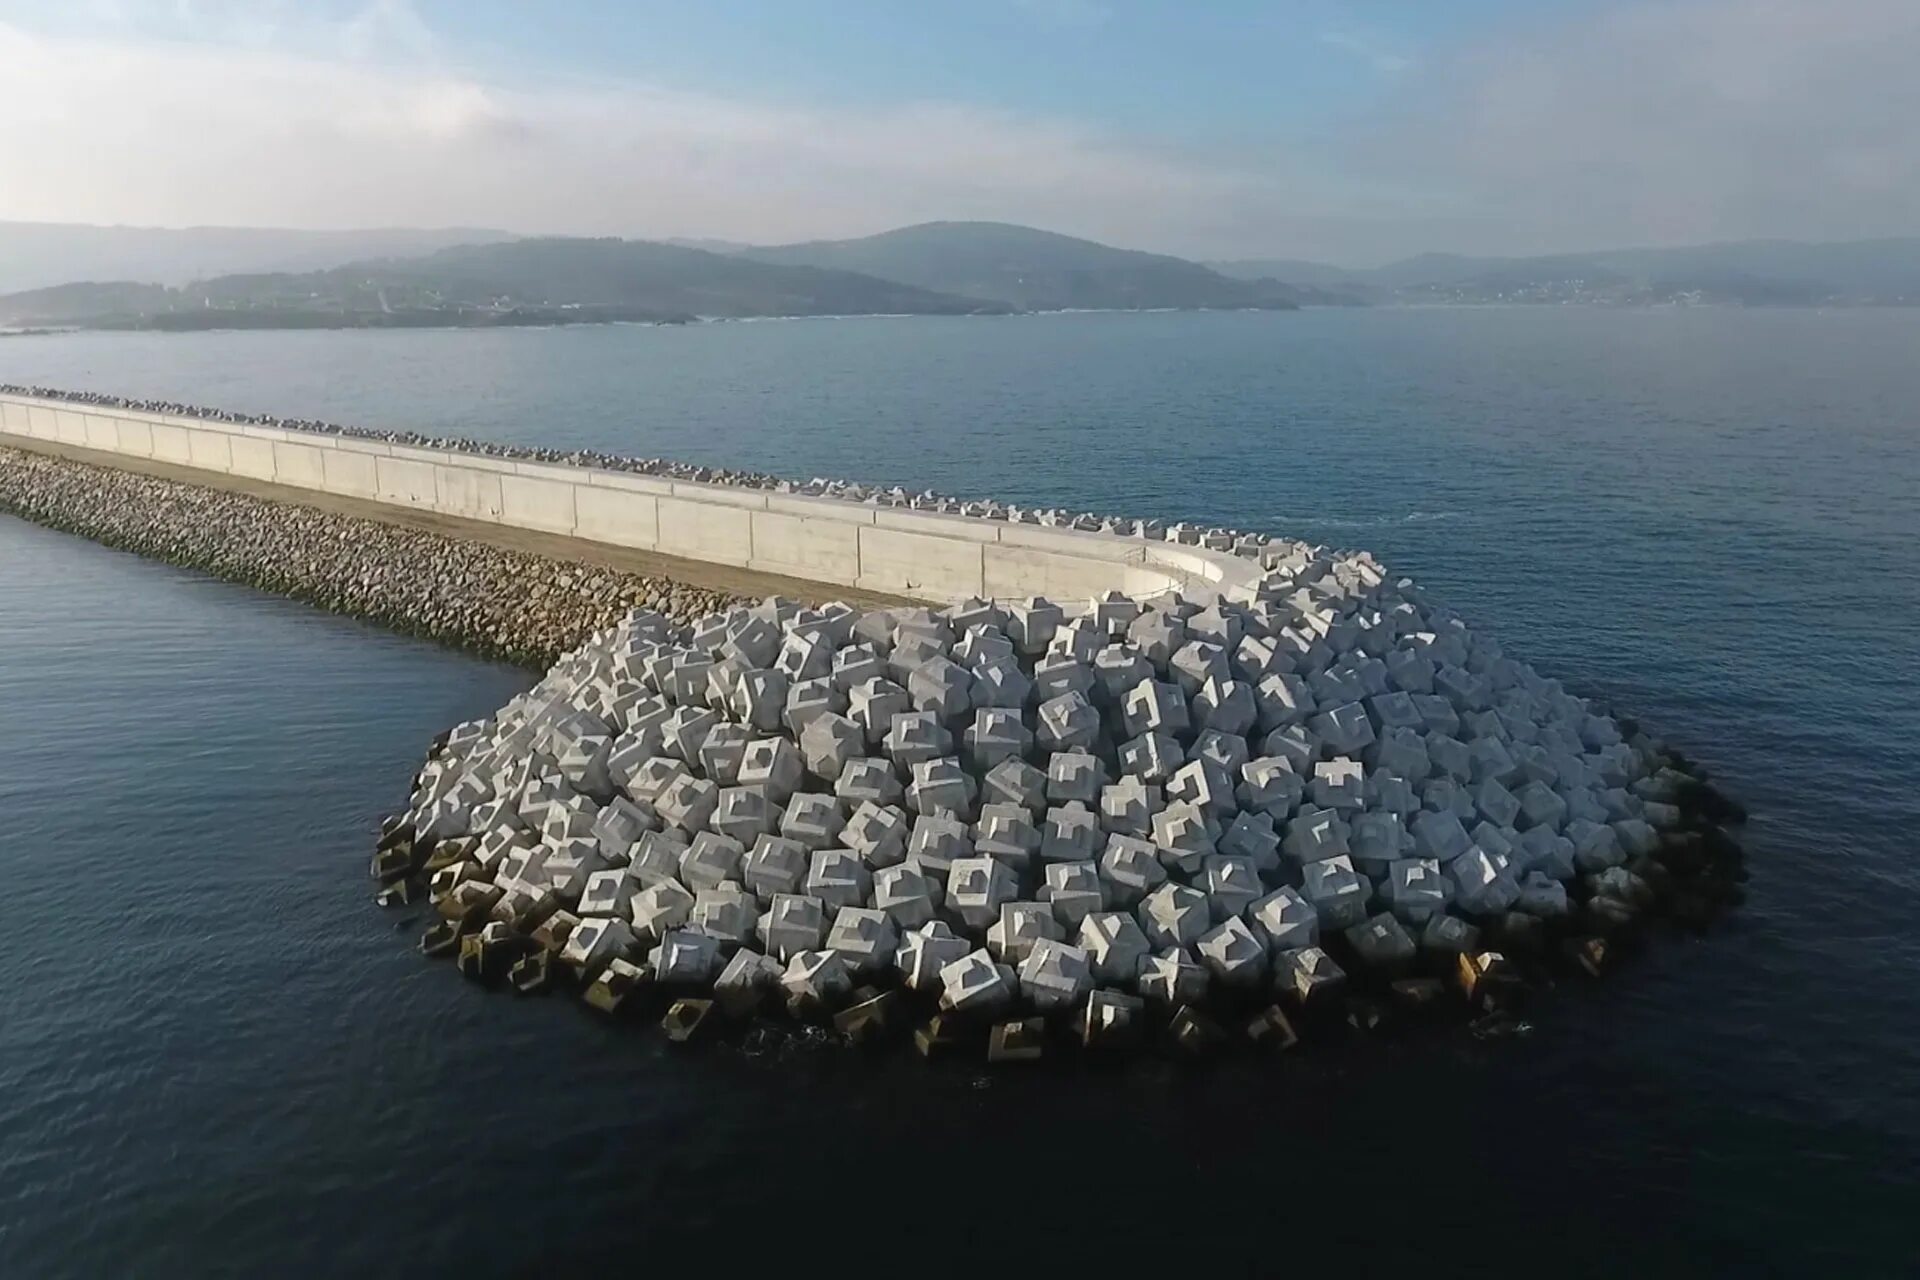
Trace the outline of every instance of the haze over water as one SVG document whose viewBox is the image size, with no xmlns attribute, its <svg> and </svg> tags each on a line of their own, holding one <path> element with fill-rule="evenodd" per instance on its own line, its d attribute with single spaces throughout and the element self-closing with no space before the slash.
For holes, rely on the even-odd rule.
<svg viewBox="0 0 1920 1280">
<path fill-rule="evenodd" d="M 1920 1191 L 1920 947 L 1912 936 L 1920 711 L 1920 312 L 1508 309 L 874 320 L 495 332 L 77 335 L 0 341 L 0 378 L 363 424 L 644 454 L 1251 527 L 1376 550 L 1538 667 L 1614 704 L 1700 759 L 1751 808 L 1749 904 L 1706 939 L 1667 938 L 1610 981 L 1548 999 L 1526 1040 L 1482 1045 L 1462 1036 L 1329 1048 L 1280 1064 L 991 1074 L 831 1053 L 782 1063 L 667 1050 L 655 1035 L 608 1030 L 568 1002 L 491 999 L 413 954 L 414 934 L 368 904 L 369 826 L 397 803 L 431 733 L 496 705 L 528 677 L 0 517 L 0 803 L 10 981 L 0 985 L 0 1274 L 406 1272 L 472 1262 L 489 1275 L 555 1256 L 629 1257 L 692 1242 L 733 1257 L 742 1224 L 762 1240 L 848 1241 L 987 1258 L 1138 1257 L 1179 1237 L 1247 1259 L 1289 1240 L 1369 1266 L 1462 1259 L 1576 1270 L 1906 1270 L 1913 1255 L 1901 1221 Z M 962 1187 L 1045 1185 L 1044 1209 L 951 1226 Z M 1149 1207 L 1176 1225 L 1139 1237 Z"/>
</svg>

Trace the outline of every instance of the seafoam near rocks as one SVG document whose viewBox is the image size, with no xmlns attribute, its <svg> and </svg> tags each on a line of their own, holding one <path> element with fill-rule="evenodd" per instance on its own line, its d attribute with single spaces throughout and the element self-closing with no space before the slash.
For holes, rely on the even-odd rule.
<svg viewBox="0 0 1920 1280">
<path fill-rule="evenodd" d="M 1260 582 L 1223 598 L 1148 597 L 859 612 L 774 599 L 713 614 L 686 628 L 641 611 L 560 659 L 539 684 L 486 719 L 457 726 L 435 749 L 375 868 L 395 880 L 426 859 L 449 934 L 491 919 L 572 936 L 562 953 L 587 975 L 617 959 L 671 994 L 721 994 L 730 1008 L 785 1004 L 802 1018 L 841 1012 L 842 1030 L 877 1024 L 889 991 L 942 1011 L 921 1042 L 935 1046 L 967 1019 L 1005 1020 L 991 1043 L 1038 1052 L 1022 1016 L 1078 1017 L 1088 1044 L 1162 1010 L 1179 1044 L 1213 1040 L 1206 1011 L 1264 1008 L 1247 1029 L 1255 1040 L 1292 1039 L 1276 998 L 1310 1009 L 1364 989 L 1429 1000 L 1439 972 L 1484 999 L 1508 969 L 1490 947 L 1631 920 L 1670 876 L 1651 853 L 1696 841 L 1674 800 L 1700 784 L 1667 765 L 1661 749 L 1531 669 L 1367 555 L 1283 547 Z"/>
</svg>

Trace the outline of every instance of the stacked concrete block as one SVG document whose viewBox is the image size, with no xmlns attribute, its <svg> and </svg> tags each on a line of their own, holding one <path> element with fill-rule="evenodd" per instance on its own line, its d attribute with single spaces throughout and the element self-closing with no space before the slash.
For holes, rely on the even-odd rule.
<svg viewBox="0 0 1920 1280">
<path fill-rule="evenodd" d="M 1174 541 L 1241 550 L 1269 572 L 1197 598 L 1106 595 L 1066 608 L 1043 599 L 863 613 L 779 601 L 718 611 L 689 630 L 640 614 L 594 637 L 492 717 L 456 728 L 421 773 L 408 812 L 428 839 L 472 841 L 473 852 L 438 883 L 441 895 L 478 881 L 499 918 L 530 923 L 557 909 L 627 928 L 623 955 L 652 947 L 662 965 L 748 1002 L 775 977 L 807 1009 L 845 997 L 854 972 L 944 994 L 951 1012 L 997 1011 L 1020 999 L 1046 1009 L 1130 989 L 1175 1006 L 1245 986 L 1316 999 L 1344 977 L 1319 945 L 1328 930 L 1368 968 L 1393 969 L 1415 948 L 1452 953 L 1478 944 L 1471 918 L 1502 932 L 1565 915 L 1592 893 L 1624 906 L 1649 892 L 1625 867 L 1670 839 L 1680 775 L 1654 777 L 1657 753 L 1362 556 L 1177 526 Z M 872 502 L 960 513 L 944 499 L 868 489 Z M 1036 510 L 1020 516 L 1064 530 L 1092 518 Z"/>
</svg>

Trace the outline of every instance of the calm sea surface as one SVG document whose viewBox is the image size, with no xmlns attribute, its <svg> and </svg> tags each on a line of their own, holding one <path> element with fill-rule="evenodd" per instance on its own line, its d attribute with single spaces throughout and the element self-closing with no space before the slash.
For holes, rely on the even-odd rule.
<svg viewBox="0 0 1920 1280">
<path fill-rule="evenodd" d="M 1612 981 L 1556 996 L 1524 1040 L 1357 1043 L 1278 1063 L 993 1074 L 827 1052 L 770 1062 L 723 1051 L 670 1053 L 655 1035 L 602 1026 L 571 1002 L 492 998 L 413 953 L 418 926 L 372 908 L 364 869 L 372 823 L 399 802 L 428 737 L 522 688 L 528 677 L 0 516 L 0 1276 L 532 1274 L 571 1259 L 625 1270 L 697 1254 L 730 1270 L 790 1259 L 1014 1266 L 1108 1259 L 1278 1271 L 1300 1264 L 1573 1272 L 1915 1274 L 1920 1148 L 1920 312 L 1587 311 L 1510 309 L 882 320 L 541 331 L 63 336 L 0 341 L 0 377 L 341 421 L 623 451 L 1249 526 L 1370 548 L 1427 582 L 1534 664 L 1620 706 L 1698 757 L 1751 806 L 1749 905 L 1711 936 L 1660 944 Z"/>
</svg>

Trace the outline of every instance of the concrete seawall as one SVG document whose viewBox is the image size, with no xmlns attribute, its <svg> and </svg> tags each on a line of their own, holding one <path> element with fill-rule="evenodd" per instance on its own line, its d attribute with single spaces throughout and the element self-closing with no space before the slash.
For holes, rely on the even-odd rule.
<svg viewBox="0 0 1920 1280">
<path fill-rule="evenodd" d="M 209 485 L 232 476 L 416 512 L 428 512 L 871 592 L 942 601 L 973 596 L 1004 601 L 1038 595 L 1082 599 L 1113 590 L 1136 596 L 1165 591 L 1218 592 L 1257 581 L 1262 567 L 1252 560 L 1197 546 L 656 477 L 321 433 L 208 420 L 0 394 L 0 441 L 55 443 L 104 455 L 149 460 L 206 474 Z"/>
</svg>

